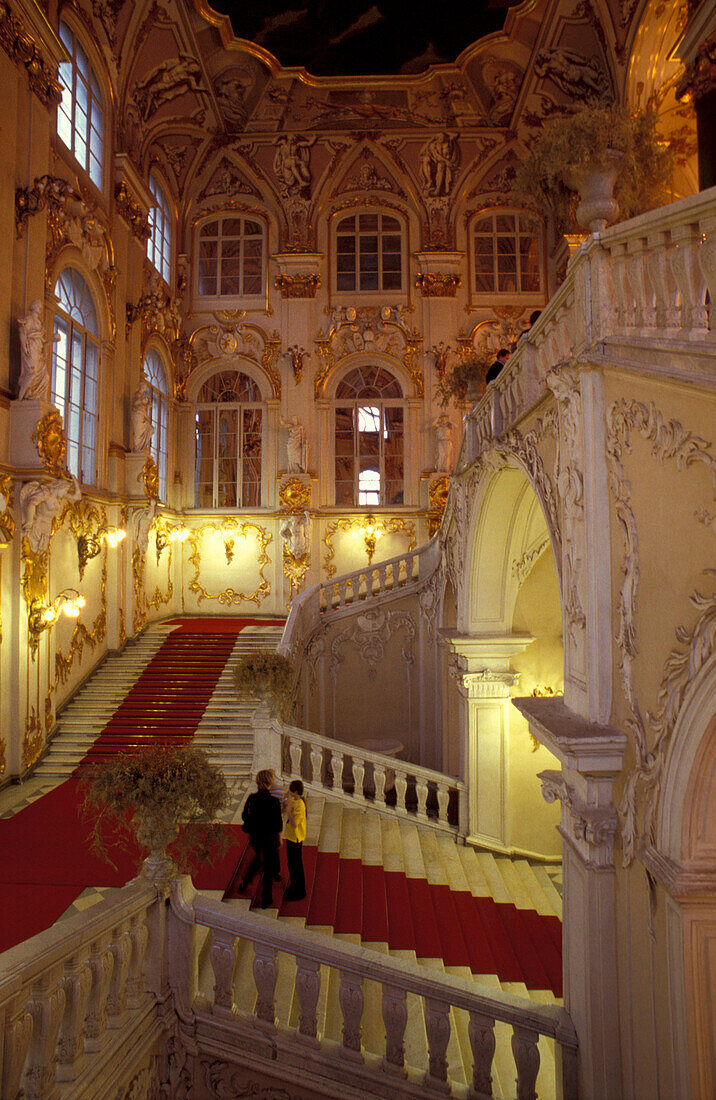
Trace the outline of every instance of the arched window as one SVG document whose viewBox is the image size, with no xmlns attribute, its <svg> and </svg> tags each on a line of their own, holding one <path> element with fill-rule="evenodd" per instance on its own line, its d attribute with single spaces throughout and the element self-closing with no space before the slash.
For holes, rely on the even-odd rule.
<svg viewBox="0 0 716 1100">
<path fill-rule="evenodd" d="M 55 339 L 52 366 L 52 400 L 62 414 L 68 449 L 67 462 L 68 470 L 84 483 L 93 483 L 95 479 L 99 351 L 99 332 L 95 304 L 86 282 L 76 270 L 68 267 L 61 272 L 54 290 L 58 303 L 54 323 Z"/>
<path fill-rule="evenodd" d="M 151 452 L 157 466 L 159 481 L 160 498 L 166 502 L 167 482 L 167 435 L 168 413 L 168 389 L 165 368 L 156 349 L 149 349 L 144 361 L 144 373 L 150 385 L 152 402 L 151 411 L 151 418 L 153 429 Z"/>
<path fill-rule="evenodd" d="M 198 233 L 197 294 L 203 297 L 247 297 L 261 295 L 264 284 L 265 249 L 265 227 L 260 221 L 237 215 L 232 215 L 212 219 L 201 226 Z"/>
<path fill-rule="evenodd" d="M 403 236 L 402 223 L 395 217 L 389 214 L 364 212 L 343 217 L 336 226 L 336 291 L 401 291 L 403 287 Z"/>
<path fill-rule="evenodd" d="M 204 384 L 198 396 L 196 418 L 196 457 L 195 496 L 196 506 L 204 508 L 259 507 L 261 503 L 262 403 L 259 388 L 253 380 L 239 370 L 225 370 L 212 375 Z"/>
<path fill-rule="evenodd" d="M 509 294 L 516 295 L 539 294 L 542 290 L 542 236 L 539 221 L 531 214 L 494 211 L 476 218 L 472 228 L 474 271 L 474 290 L 476 294 Z"/>
<path fill-rule="evenodd" d="M 150 261 L 165 281 L 170 283 L 171 261 L 171 212 L 168 199 L 155 173 L 150 173 L 149 180 L 149 189 L 155 200 L 155 206 L 149 210 L 149 222 L 151 234 L 147 242 L 147 254 Z"/>
<path fill-rule="evenodd" d="M 58 135 L 97 187 L 101 189 L 103 173 L 104 126 L 102 98 L 98 81 L 92 69 L 86 52 L 67 23 L 61 21 L 59 25 L 59 35 L 70 56 L 70 60 L 59 64 L 59 77 L 63 88 L 62 99 L 57 110 L 57 127 Z"/>
<path fill-rule="evenodd" d="M 404 500 L 404 402 L 400 382 L 384 367 L 371 365 L 353 368 L 338 384 L 335 402 L 335 476 L 336 504 L 371 507 L 401 505 Z"/>
</svg>

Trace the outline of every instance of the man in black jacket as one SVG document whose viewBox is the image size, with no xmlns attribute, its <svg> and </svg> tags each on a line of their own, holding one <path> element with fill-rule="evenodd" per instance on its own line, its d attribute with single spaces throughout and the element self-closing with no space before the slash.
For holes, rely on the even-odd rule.
<svg viewBox="0 0 716 1100">
<path fill-rule="evenodd" d="M 272 882 L 279 877 L 279 852 L 280 836 L 283 824 L 280 800 L 271 794 L 271 789 L 275 784 L 275 776 L 271 770 L 261 770 L 256 775 L 257 791 L 248 797 L 242 812 L 244 831 L 248 832 L 250 843 L 254 856 L 243 879 L 239 885 L 239 893 L 243 893 L 259 869 L 263 868 L 262 899 L 261 907 L 265 909 L 272 905 Z"/>
<path fill-rule="evenodd" d="M 496 354 L 495 362 L 489 367 L 486 376 L 486 383 L 490 383 L 498 377 L 509 357 L 510 353 L 507 348 L 500 348 Z"/>
</svg>

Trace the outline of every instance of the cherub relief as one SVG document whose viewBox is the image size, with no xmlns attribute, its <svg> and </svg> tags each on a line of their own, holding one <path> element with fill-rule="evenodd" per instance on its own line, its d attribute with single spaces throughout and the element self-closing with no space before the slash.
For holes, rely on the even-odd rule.
<svg viewBox="0 0 716 1100">
<path fill-rule="evenodd" d="M 184 94 L 194 92 L 199 93 L 206 92 L 202 85 L 202 71 L 198 62 L 193 57 L 181 54 L 176 58 L 170 59 L 160 64 L 135 85 L 134 98 L 145 120 L 164 104 Z"/>
<path fill-rule="evenodd" d="M 309 197 L 311 184 L 310 159 L 310 142 L 304 138 L 289 135 L 279 138 L 274 158 L 273 169 L 278 179 L 280 192 L 284 195 L 297 194 L 303 197 Z"/>
</svg>

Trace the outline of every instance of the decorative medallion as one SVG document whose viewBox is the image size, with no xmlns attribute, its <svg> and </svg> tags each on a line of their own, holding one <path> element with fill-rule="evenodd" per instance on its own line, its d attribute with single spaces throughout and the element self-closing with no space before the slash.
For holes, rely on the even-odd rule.
<svg viewBox="0 0 716 1100">
<path fill-rule="evenodd" d="M 297 477 L 290 477 L 281 484 L 279 491 L 279 498 L 280 508 L 285 511 L 301 512 L 311 507 L 311 485 Z"/>
<path fill-rule="evenodd" d="M 67 443 L 65 437 L 61 415 L 57 409 L 53 408 L 41 418 L 32 434 L 32 440 L 36 445 L 39 456 L 49 474 L 56 478 L 67 477 L 66 462 Z"/>
</svg>

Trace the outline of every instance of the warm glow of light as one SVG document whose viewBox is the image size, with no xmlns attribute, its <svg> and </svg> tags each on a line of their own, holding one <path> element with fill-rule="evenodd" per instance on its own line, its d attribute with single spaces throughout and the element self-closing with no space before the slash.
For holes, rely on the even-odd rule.
<svg viewBox="0 0 716 1100">
<path fill-rule="evenodd" d="M 111 527 L 105 532 L 104 537 L 109 547 L 114 549 L 122 541 L 126 538 L 126 530 L 122 528 Z"/>
<path fill-rule="evenodd" d="M 183 526 L 172 529 L 169 533 L 169 540 L 173 542 L 184 542 L 189 536 L 190 532 L 188 528 Z"/>
</svg>

